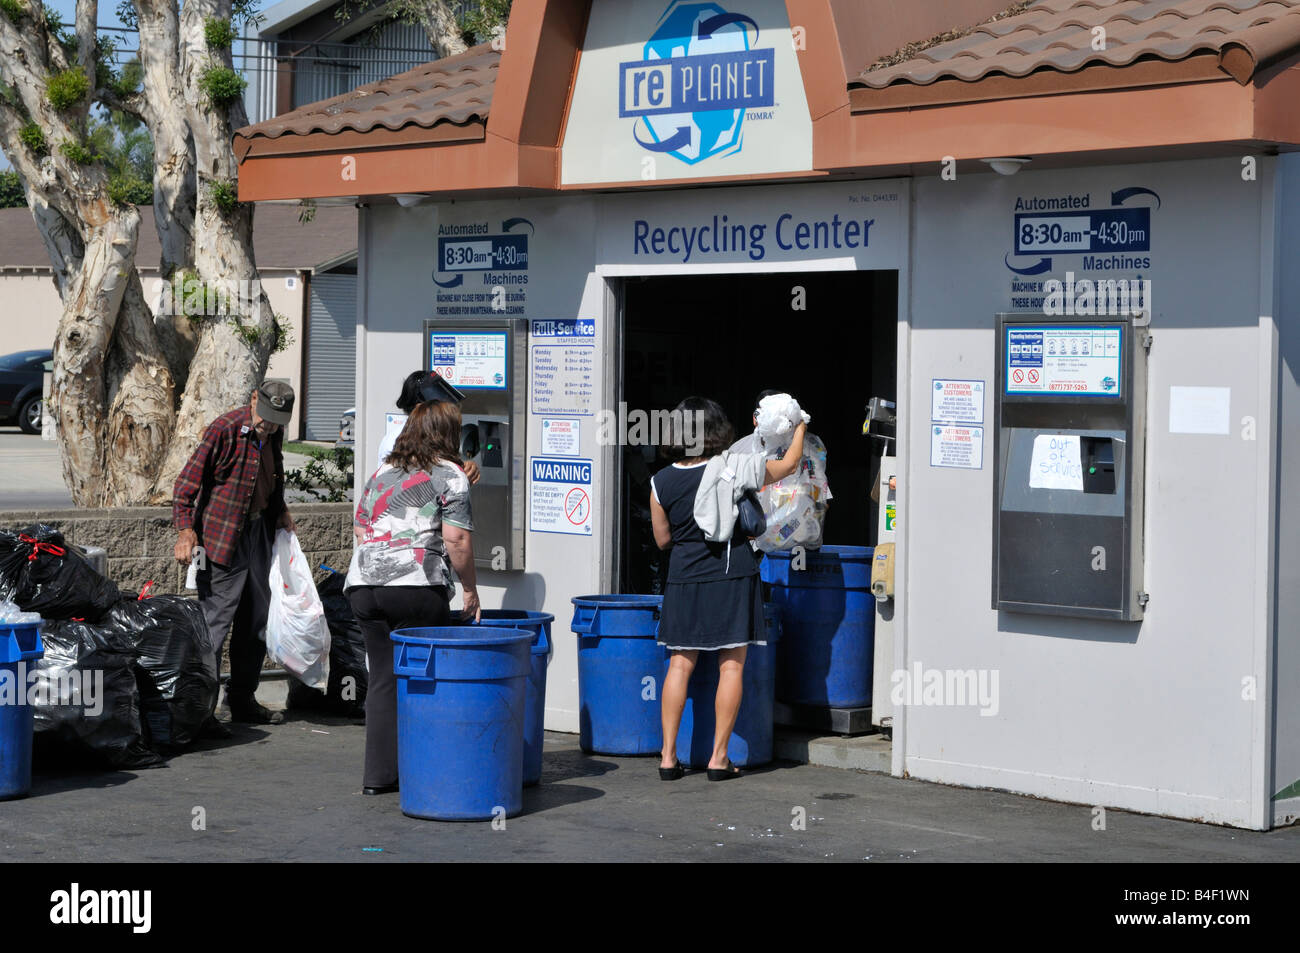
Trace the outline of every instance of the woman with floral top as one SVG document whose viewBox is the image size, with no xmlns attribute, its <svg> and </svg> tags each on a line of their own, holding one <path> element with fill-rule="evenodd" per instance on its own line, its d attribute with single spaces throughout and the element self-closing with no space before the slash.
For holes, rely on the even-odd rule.
<svg viewBox="0 0 1300 953">
<path fill-rule="evenodd" d="M 396 693 L 391 632 L 402 628 L 448 625 L 451 620 L 450 606 L 458 579 L 463 589 L 464 619 L 478 621 L 480 614 L 472 541 L 470 485 L 457 450 L 462 420 L 458 406 L 445 401 L 417 404 L 385 461 L 367 482 L 356 510 L 354 528 L 357 539 L 345 586 L 368 650 L 369 680 L 366 702 L 366 747 L 363 794 L 393 793 L 398 788 Z"/>
</svg>

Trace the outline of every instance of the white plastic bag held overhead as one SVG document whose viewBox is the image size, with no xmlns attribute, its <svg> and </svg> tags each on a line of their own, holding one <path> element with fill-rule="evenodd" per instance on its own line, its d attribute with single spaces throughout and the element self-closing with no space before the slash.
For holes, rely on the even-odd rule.
<svg viewBox="0 0 1300 953">
<path fill-rule="evenodd" d="M 330 633 L 322 604 L 296 535 L 279 528 L 275 537 L 270 575 L 270 602 L 265 638 L 268 656 L 308 686 L 322 690 L 327 688 Z"/>
</svg>

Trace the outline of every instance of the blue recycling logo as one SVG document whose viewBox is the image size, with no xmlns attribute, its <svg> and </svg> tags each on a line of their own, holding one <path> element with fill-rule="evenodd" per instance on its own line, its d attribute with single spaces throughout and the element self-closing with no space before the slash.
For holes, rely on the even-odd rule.
<svg viewBox="0 0 1300 953">
<path fill-rule="evenodd" d="M 755 49 L 760 31 L 756 20 L 742 13 L 732 12 L 715 3 L 673 0 L 644 48 L 642 61 L 620 64 L 620 117 L 636 117 L 632 132 L 637 144 L 651 152 L 665 153 L 691 166 L 713 157 L 739 153 L 743 146 L 743 129 L 747 109 L 774 106 L 774 49 Z"/>
</svg>

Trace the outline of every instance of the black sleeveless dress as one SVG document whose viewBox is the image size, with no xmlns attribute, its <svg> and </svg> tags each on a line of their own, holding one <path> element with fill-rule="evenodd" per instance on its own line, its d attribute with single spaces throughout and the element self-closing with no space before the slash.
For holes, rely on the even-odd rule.
<svg viewBox="0 0 1300 953">
<path fill-rule="evenodd" d="M 746 538 L 733 536 L 729 543 L 709 542 L 694 519 L 694 500 L 706 466 L 702 463 L 688 468 L 670 464 L 652 477 L 653 494 L 667 514 L 673 539 L 657 642 L 671 650 L 715 650 L 764 643 L 762 590 L 757 556 Z"/>
</svg>

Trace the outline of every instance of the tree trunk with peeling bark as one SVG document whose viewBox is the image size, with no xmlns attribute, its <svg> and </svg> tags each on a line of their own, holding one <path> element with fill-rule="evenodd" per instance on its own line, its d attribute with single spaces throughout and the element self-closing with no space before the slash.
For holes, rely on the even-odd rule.
<svg viewBox="0 0 1300 953">
<path fill-rule="evenodd" d="M 236 166 L 230 143 L 232 130 L 246 122 L 241 103 L 209 103 L 201 82 L 207 68 L 231 66 L 229 49 L 208 49 L 204 21 L 231 19 L 231 0 L 187 0 L 182 11 L 177 0 L 136 0 L 144 88 L 129 94 L 97 84 L 97 0 L 78 0 L 75 45 L 61 45 L 37 0 L 20 0 L 16 17 L 0 11 L 0 143 L 25 184 L 29 206 L 47 248 L 64 310 L 55 341 L 51 409 L 61 450 L 65 481 L 80 506 L 128 505 L 169 500 L 175 477 L 213 418 L 246 402 L 264 373 L 276 333 L 269 302 L 256 283 L 251 206 L 223 207 L 212 186 L 233 188 Z M 106 168 L 74 147 L 83 142 L 92 101 L 128 111 L 145 120 L 155 144 L 154 216 L 162 244 L 162 274 L 194 273 L 202 284 L 231 291 L 241 283 L 256 290 L 249 301 L 235 295 L 233 312 L 191 320 L 178 305 L 155 318 L 135 262 L 141 215 L 135 207 L 112 202 Z M 51 76 L 84 75 L 85 96 L 55 105 L 48 92 Z"/>
</svg>

